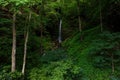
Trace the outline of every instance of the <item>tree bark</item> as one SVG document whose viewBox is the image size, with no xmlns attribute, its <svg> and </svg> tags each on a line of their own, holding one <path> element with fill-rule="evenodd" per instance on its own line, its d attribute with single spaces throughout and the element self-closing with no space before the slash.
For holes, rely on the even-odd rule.
<svg viewBox="0 0 120 80">
<path fill-rule="evenodd" d="M 41 30 L 39 31 L 41 31 L 40 35 L 41 39 L 40 51 L 41 55 L 43 52 L 42 48 L 42 44 L 43 32 L 43 26 L 41 24 Z"/>
<path fill-rule="evenodd" d="M 79 31 L 82 32 L 81 20 L 81 18 L 82 17 L 78 16 L 79 26 Z"/>
<path fill-rule="evenodd" d="M 111 61 L 112 59 L 111 63 L 112 69 L 112 73 L 116 72 L 115 71 L 114 62 L 114 56 L 112 52 L 111 57 Z"/>
<path fill-rule="evenodd" d="M 12 29 L 13 33 L 13 37 L 12 50 L 12 56 L 11 57 L 12 59 L 11 72 L 15 72 L 16 66 L 16 24 L 15 26 L 16 18 L 16 13 L 14 13 L 13 16 L 13 24 Z"/>
<path fill-rule="evenodd" d="M 79 30 L 81 33 L 80 40 L 82 41 L 83 40 L 82 29 L 81 21 L 81 17 L 79 16 L 78 15 L 79 26 Z"/>
<path fill-rule="evenodd" d="M 78 16 L 78 22 L 79 26 L 78 24 L 79 27 L 79 31 L 82 32 L 82 25 L 81 21 L 80 12 L 80 4 L 79 0 L 76 0 L 77 4 Z M 82 42 L 82 33 L 81 34 L 81 37 L 80 38 Z"/>
<path fill-rule="evenodd" d="M 42 0 L 41 9 L 40 14 L 41 12 L 40 18 L 41 16 L 41 21 L 40 26 L 41 30 L 40 29 L 41 34 L 40 32 L 41 41 L 40 48 L 40 53 L 43 54 L 43 49 L 42 44 L 43 34 L 44 28 L 43 30 L 44 26 L 44 22 L 42 22 L 44 19 L 43 18 L 45 14 L 44 10 L 44 6 L 45 2 L 46 1 Z"/>
<path fill-rule="evenodd" d="M 103 26 L 102 15 L 102 10 L 101 1 L 99 1 L 100 11 L 100 21 L 101 33 L 103 30 Z"/>
<path fill-rule="evenodd" d="M 29 21 L 26 31 L 25 38 L 24 49 L 24 53 L 23 62 L 22 73 L 24 76 L 25 72 L 25 67 L 26 63 L 27 51 L 27 46 L 29 35 L 29 25 L 31 17 L 31 13 L 30 11 L 29 17 Z"/>
<path fill-rule="evenodd" d="M 24 48 L 24 55 L 23 62 L 22 73 L 24 76 L 25 70 L 26 60 L 27 50 L 27 46 L 28 40 L 29 32 L 27 31 L 25 39 Z"/>
</svg>

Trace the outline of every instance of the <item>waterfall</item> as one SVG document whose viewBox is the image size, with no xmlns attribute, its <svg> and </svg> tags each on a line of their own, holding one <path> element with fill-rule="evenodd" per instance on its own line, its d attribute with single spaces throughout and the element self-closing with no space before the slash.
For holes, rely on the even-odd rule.
<svg viewBox="0 0 120 80">
<path fill-rule="evenodd" d="M 58 41 L 60 45 L 62 41 L 61 33 L 62 27 L 62 19 L 60 19 L 59 30 L 59 32 Z"/>
</svg>

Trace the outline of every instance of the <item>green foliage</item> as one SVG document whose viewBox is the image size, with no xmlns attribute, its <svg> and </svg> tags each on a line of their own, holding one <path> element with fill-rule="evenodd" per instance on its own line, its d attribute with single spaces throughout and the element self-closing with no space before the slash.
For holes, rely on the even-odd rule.
<svg viewBox="0 0 120 80">
<path fill-rule="evenodd" d="M 118 53 L 119 51 L 115 48 L 115 50 L 111 50 L 111 47 L 115 47 L 119 47 L 119 44 L 117 44 L 119 41 L 119 35 L 120 35 L 119 33 L 115 33 L 105 32 L 101 33 L 99 30 L 99 27 L 95 27 L 97 28 L 94 28 L 87 30 L 82 33 L 83 36 L 84 34 L 84 40 L 82 41 L 80 41 L 80 38 L 81 34 L 79 33 L 77 33 L 72 36 L 63 43 L 64 47 L 67 47 L 67 49 L 66 49 L 69 54 L 74 60 L 74 62 L 77 62 L 77 66 L 78 65 L 83 69 L 86 76 L 91 80 L 105 80 L 103 79 L 109 80 L 109 78 L 108 76 L 112 75 L 111 74 L 111 56 L 107 56 L 110 54 L 108 53 L 104 53 L 104 49 L 107 49 L 107 51 L 112 52 L 114 52 L 115 56 L 114 57 L 114 61 L 116 66 L 114 67 L 117 69 L 116 65 L 119 65 L 119 60 L 118 56 L 119 57 Z M 115 70 L 119 73 L 114 73 L 116 74 L 120 73 L 117 70 Z M 106 59 L 107 59 L 107 61 L 103 60 Z M 111 37 L 112 35 L 112 39 Z M 102 53 L 99 53 L 100 52 Z"/>
<path fill-rule="evenodd" d="M 47 51 L 46 54 L 45 52 L 41 58 L 41 60 L 44 64 L 44 62 L 47 63 L 57 61 L 66 59 L 68 57 L 66 53 L 63 49 L 58 49 L 51 51 Z"/>
<path fill-rule="evenodd" d="M 9 72 L 10 66 L 4 66 L 2 70 L 0 72 L 0 80 L 22 80 L 22 78 L 23 78 L 21 73 L 16 71 L 16 72 L 13 73 Z"/>
<path fill-rule="evenodd" d="M 39 67 L 31 69 L 29 76 L 29 79 L 32 80 L 38 80 L 36 79 L 43 80 L 72 80 L 76 79 L 77 80 L 82 79 L 80 80 L 85 80 L 86 78 L 84 74 L 84 71 L 77 65 L 75 63 L 67 54 L 65 50 L 64 52 L 64 50 L 60 48 L 61 49 L 52 50 L 54 51 L 49 51 L 43 54 L 43 56 L 41 58 L 42 65 L 39 66 Z"/>
<path fill-rule="evenodd" d="M 68 60 L 64 60 L 60 61 L 52 62 L 48 65 L 44 65 L 39 69 L 40 68 L 35 68 L 31 70 L 29 78 L 31 80 L 39 80 L 37 79 L 42 80 L 72 80 L 76 79 L 77 80 L 81 79 L 82 80 L 83 74 L 80 67 L 77 66 L 73 64 L 73 63 L 69 58 Z"/>
<path fill-rule="evenodd" d="M 26 80 L 29 76 L 29 80 L 107 80 L 111 79 L 112 80 L 116 80 L 120 76 L 119 72 L 120 70 L 119 65 L 120 67 L 120 33 L 113 33 L 107 32 L 101 33 L 99 24 L 103 24 L 103 30 L 111 27 L 117 30 L 116 25 L 119 29 L 119 15 L 120 11 L 119 6 L 120 0 L 98 0 L 100 1 L 92 0 L 0 0 L 0 66 L 4 66 L 10 64 L 11 59 L 12 33 L 12 28 L 11 30 L 12 22 L 12 18 L 13 14 L 16 14 L 17 47 L 16 60 L 16 66 L 17 70 L 21 71 L 23 60 L 25 31 L 29 24 L 29 36 L 27 48 L 27 58 L 25 78 Z M 1 80 L 11 79 L 12 80 L 18 80 L 22 78 L 21 74 L 20 72 L 10 73 L 10 66 L 9 70 L 5 68 L 1 68 L 0 77 Z M 62 44 L 62 49 L 57 49 L 59 44 L 57 43 L 59 20 L 61 18 L 63 22 L 62 25 L 62 38 L 64 42 Z M 114 76 L 111 76 L 111 69 L 110 71 L 111 63 L 112 59 L 111 58 L 112 54 L 114 58 L 113 61 L 114 62 L 116 71 Z M 81 16 L 82 32 L 78 32 L 78 16 Z M 31 11 L 31 20 L 32 21 L 28 22 L 28 16 Z M 80 8 L 80 12 L 76 9 L 79 7 Z M 80 39 L 81 35 L 83 38 L 83 40 Z M 112 19 L 108 18 L 112 15 Z M 100 21 L 100 17 L 103 19 Z M 110 21 L 110 24 L 106 23 Z M 79 6 L 76 4 L 80 4 Z"/>
<path fill-rule="evenodd" d="M 111 80 L 119 80 L 119 78 L 115 76 L 111 76 L 110 79 Z"/>
<path fill-rule="evenodd" d="M 4 18 L 0 18 L 0 46 L 1 44 L 0 49 L 0 65 L 4 64 L 8 64 L 10 60 L 11 59 L 6 56 L 10 56 L 11 50 L 11 48 L 12 40 L 10 35 L 11 33 L 10 27 L 7 25 L 10 25 L 11 21 L 11 20 Z M 3 13 L 0 15 L 1 16 Z"/>
<path fill-rule="evenodd" d="M 99 35 L 99 39 L 95 40 L 94 39 L 92 43 L 89 47 L 89 52 L 92 57 L 94 64 L 96 67 L 105 67 L 103 68 L 107 67 L 108 69 L 108 65 L 110 68 L 111 60 L 112 60 L 111 57 L 112 53 L 115 59 L 114 60 L 115 63 L 118 63 L 119 61 L 120 54 L 119 51 L 120 51 L 119 48 L 120 40 L 119 42 L 120 37 L 120 33 L 115 33 L 105 32 Z"/>
</svg>

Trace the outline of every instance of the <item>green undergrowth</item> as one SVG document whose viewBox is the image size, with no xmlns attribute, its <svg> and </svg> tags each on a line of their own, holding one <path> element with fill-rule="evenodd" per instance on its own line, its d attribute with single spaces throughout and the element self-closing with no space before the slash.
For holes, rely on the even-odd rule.
<svg viewBox="0 0 120 80">
<path fill-rule="evenodd" d="M 74 64 L 74 61 L 70 58 L 69 57 L 64 50 L 59 48 L 60 49 L 58 49 L 51 51 L 46 52 L 41 58 L 41 63 L 43 64 L 38 67 L 34 67 L 36 68 L 31 69 L 29 75 L 28 80 L 85 80 L 85 77 L 81 68 L 82 67 L 77 66 L 79 65 Z"/>
<path fill-rule="evenodd" d="M 110 80 L 110 78 L 109 78 L 111 75 L 111 69 L 107 68 L 109 69 L 104 69 L 96 68 L 92 65 L 93 63 L 91 62 L 91 58 L 89 54 L 89 48 L 91 47 L 89 47 L 92 42 L 94 39 L 98 39 L 99 38 L 98 35 L 101 34 L 100 27 L 97 27 L 93 28 L 89 30 L 85 31 L 81 33 L 76 33 L 70 38 L 64 41 L 66 42 L 63 43 L 64 47 L 67 47 L 66 50 L 68 52 L 72 59 L 74 59 L 77 65 L 78 65 L 84 70 L 84 74 L 90 79 L 88 80 Z M 82 33 L 83 40 L 81 42 L 80 37 Z"/>
</svg>

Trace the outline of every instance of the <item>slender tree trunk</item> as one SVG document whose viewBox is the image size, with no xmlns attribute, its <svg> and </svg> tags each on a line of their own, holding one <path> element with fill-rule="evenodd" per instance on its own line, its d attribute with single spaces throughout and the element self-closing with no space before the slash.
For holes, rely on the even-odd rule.
<svg viewBox="0 0 120 80">
<path fill-rule="evenodd" d="M 41 16 L 41 24 L 40 22 L 41 31 L 40 29 L 41 34 L 40 32 L 41 42 L 40 49 L 40 53 L 43 54 L 43 52 L 42 42 L 43 36 L 43 31 L 44 23 L 42 22 L 43 20 L 44 14 L 45 16 L 44 8 L 45 0 L 42 0 L 41 9 L 41 13 L 40 11 L 41 15 L 40 18 Z"/>
<path fill-rule="evenodd" d="M 16 24 L 15 26 L 16 18 L 16 13 L 14 13 L 13 16 L 13 24 L 12 29 L 13 33 L 13 37 L 12 50 L 12 56 L 11 57 L 12 59 L 11 72 L 15 72 L 16 66 Z"/>
<path fill-rule="evenodd" d="M 41 40 L 40 51 L 41 55 L 43 52 L 42 47 L 42 43 L 43 33 L 43 29 L 41 24 L 41 35 L 40 33 Z"/>
<path fill-rule="evenodd" d="M 25 37 L 24 50 L 24 55 L 23 62 L 22 73 L 24 76 L 25 70 L 26 60 L 27 50 L 27 46 L 29 33 L 28 30 Z"/>
<path fill-rule="evenodd" d="M 112 69 L 112 73 L 116 72 L 115 71 L 114 62 L 114 56 L 112 52 L 111 57 L 111 61 L 112 59 L 111 63 Z"/>
<path fill-rule="evenodd" d="M 103 26 L 102 15 L 102 10 L 101 1 L 99 1 L 100 11 L 100 21 L 101 33 L 103 30 Z"/>
<path fill-rule="evenodd" d="M 80 36 L 81 42 L 83 40 L 82 31 L 81 19 L 79 15 L 78 17 L 79 25 L 79 30 L 81 34 L 81 38 Z"/>
<path fill-rule="evenodd" d="M 81 18 L 82 17 L 78 16 L 79 26 L 79 31 L 82 32 L 81 20 Z"/>
<path fill-rule="evenodd" d="M 77 7 L 78 11 L 78 17 L 79 27 L 79 31 L 82 32 L 82 26 L 81 21 L 80 12 L 79 3 L 78 3 Z M 78 2 L 80 1 L 76 1 Z"/>
<path fill-rule="evenodd" d="M 103 27 L 102 18 L 102 12 L 100 10 L 100 20 L 101 32 L 103 31 Z"/>
<path fill-rule="evenodd" d="M 79 27 L 79 31 L 82 32 L 82 25 L 80 14 L 80 4 L 79 0 L 76 0 L 77 4 L 78 14 L 78 19 Z M 82 37 L 82 33 L 81 34 L 81 38 L 80 36 L 81 42 L 83 40 Z"/>
<path fill-rule="evenodd" d="M 26 31 L 25 38 L 24 49 L 24 53 L 23 62 L 22 73 L 24 76 L 25 70 L 26 61 L 27 53 L 27 46 L 29 35 L 29 25 L 31 17 L 31 13 L 30 11 L 29 17 L 29 21 Z"/>
</svg>

